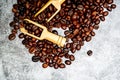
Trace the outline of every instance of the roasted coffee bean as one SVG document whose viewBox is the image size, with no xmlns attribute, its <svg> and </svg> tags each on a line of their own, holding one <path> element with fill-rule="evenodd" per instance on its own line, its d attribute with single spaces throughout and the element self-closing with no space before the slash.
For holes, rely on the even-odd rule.
<svg viewBox="0 0 120 80">
<path fill-rule="evenodd" d="M 53 67 L 53 63 L 49 63 L 49 67 Z"/>
<path fill-rule="evenodd" d="M 45 58 L 45 62 L 48 63 L 50 62 L 49 58 Z"/>
<path fill-rule="evenodd" d="M 70 30 L 69 32 L 68 30 L 63 33 L 67 36 L 70 34 Z"/>
<path fill-rule="evenodd" d="M 94 28 L 96 30 L 98 30 L 99 26 L 100 25 L 95 25 Z"/>
<path fill-rule="evenodd" d="M 41 53 L 39 53 L 39 56 L 42 57 L 44 55 Z"/>
<path fill-rule="evenodd" d="M 24 38 L 24 33 L 20 33 L 19 36 L 20 39 Z"/>
<path fill-rule="evenodd" d="M 15 13 L 17 12 L 17 9 L 13 8 L 12 7 L 12 12 Z"/>
<path fill-rule="evenodd" d="M 93 52 L 90 50 L 87 51 L 88 56 L 91 56 Z"/>
<path fill-rule="evenodd" d="M 96 20 L 95 23 L 97 26 L 100 22 L 100 20 Z"/>
<path fill-rule="evenodd" d="M 43 68 L 47 68 L 48 66 L 48 64 L 47 63 L 43 63 L 42 66 Z"/>
<path fill-rule="evenodd" d="M 103 12 L 103 16 L 107 16 L 108 15 L 108 11 L 104 11 L 106 12 Z"/>
<path fill-rule="evenodd" d="M 55 34 L 58 35 L 58 32 L 55 30 L 54 30 L 51 32 Z"/>
<path fill-rule="evenodd" d="M 71 46 L 70 42 L 69 44 L 68 42 L 66 45 L 66 48 L 70 48 Z"/>
<path fill-rule="evenodd" d="M 13 29 L 12 28 L 12 32 L 11 30 L 12 34 L 17 34 L 17 30 Z"/>
<path fill-rule="evenodd" d="M 114 5 L 113 3 L 111 6 L 112 9 L 115 9 L 116 7 L 115 3 Z"/>
<path fill-rule="evenodd" d="M 62 60 L 60 57 L 56 62 L 57 64 L 61 64 Z"/>
<path fill-rule="evenodd" d="M 106 0 L 107 3 L 112 4 L 113 2 L 113 0 Z"/>
<path fill-rule="evenodd" d="M 104 16 L 100 16 L 100 20 L 103 21 L 105 21 L 105 17 Z"/>
<path fill-rule="evenodd" d="M 73 61 L 75 60 L 75 57 L 72 55 L 70 55 L 69 58 L 72 62 Z"/>
<path fill-rule="evenodd" d="M 112 11 L 112 9 L 109 5 L 107 8 L 108 11 Z"/>
<path fill-rule="evenodd" d="M 65 58 L 69 58 L 70 55 L 67 53 L 63 56 L 65 56 Z"/>
<path fill-rule="evenodd" d="M 65 54 L 63 53 L 59 53 L 59 57 L 64 57 Z"/>
<path fill-rule="evenodd" d="M 71 61 L 70 60 L 66 60 L 65 63 L 66 65 L 70 65 L 71 63 Z"/>
<path fill-rule="evenodd" d="M 79 44 L 77 44 L 76 49 L 79 50 L 81 49 L 81 45 Z"/>
<path fill-rule="evenodd" d="M 54 56 L 53 60 L 54 58 L 54 60 L 58 60 L 58 56 L 56 56 L 58 55 Z"/>
<path fill-rule="evenodd" d="M 35 56 L 39 56 L 40 58 L 39 54 L 40 52 L 39 51 L 35 51 L 34 54 Z"/>
<path fill-rule="evenodd" d="M 72 21 L 73 20 L 79 19 L 79 17 L 77 13 L 74 13 L 72 17 Z"/>
<path fill-rule="evenodd" d="M 58 69 L 59 65 L 58 67 L 58 64 L 55 64 L 54 67 L 56 69 Z"/>
<path fill-rule="evenodd" d="M 58 48 L 57 50 L 58 52 L 62 52 L 62 49 Z"/>
<path fill-rule="evenodd" d="M 38 62 L 40 59 L 40 57 L 38 56 L 33 56 L 32 59 L 33 62 Z"/>
<path fill-rule="evenodd" d="M 25 38 L 22 42 L 23 46 L 24 45 L 28 44 L 28 40 L 26 39 Z"/>
<path fill-rule="evenodd" d="M 65 48 L 63 49 L 63 53 L 66 53 L 64 54 L 69 53 L 69 49 Z"/>
<path fill-rule="evenodd" d="M 65 68 L 65 64 L 62 63 L 58 66 L 61 68 Z"/>
<path fill-rule="evenodd" d="M 14 40 L 16 37 L 16 35 L 14 34 L 10 34 L 8 37 L 9 40 Z"/>
<path fill-rule="evenodd" d="M 95 36 L 95 32 L 93 30 L 91 33 L 91 36 Z"/>
<path fill-rule="evenodd" d="M 71 52 L 74 53 L 76 52 L 76 48 L 71 48 Z"/>
<path fill-rule="evenodd" d="M 12 22 L 11 21 L 9 25 L 12 27 L 15 27 L 13 26 L 17 24 L 13 21 Z"/>
<path fill-rule="evenodd" d="M 91 36 L 87 36 L 86 39 L 87 43 L 88 42 L 91 40 Z"/>
<path fill-rule="evenodd" d="M 13 4 L 13 8 L 15 9 L 18 9 L 18 4 Z"/>
<path fill-rule="evenodd" d="M 31 47 L 30 49 L 29 47 L 29 53 L 33 53 L 34 52 L 36 48 L 35 47 Z"/>
</svg>

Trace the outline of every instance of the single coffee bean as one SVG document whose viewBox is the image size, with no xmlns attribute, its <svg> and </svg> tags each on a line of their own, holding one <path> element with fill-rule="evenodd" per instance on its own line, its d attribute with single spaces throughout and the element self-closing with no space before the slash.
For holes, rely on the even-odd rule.
<svg viewBox="0 0 120 80">
<path fill-rule="evenodd" d="M 100 20 L 96 20 L 95 23 L 97 26 L 100 22 Z"/>
<path fill-rule="evenodd" d="M 94 28 L 96 30 L 100 29 L 99 28 L 99 25 L 95 25 Z"/>
<path fill-rule="evenodd" d="M 115 3 L 114 5 L 113 3 L 111 6 L 112 9 L 115 9 L 116 7 Z"/>
<path fill-rule="evenodd" d="M 70 48 L 71 46 L 70 42 L 69 44 L 68 42 L 66 45 L 66 48 Z"/>
<path fill-rule="evenodd" d="M 16 38 L 15 34 L 10 34 L 8 37 L 9 40 L 14 40 Z"/>
<path fill-rule="evenodd" d="M 66 65 L 70 65 L 71 63 L 71 61 L 70 60 L 66 60 L 65 63 Z"/>
<path fill-rule="evenodd" d="M 77 44 L 76 49 L 79 50 L 81 49 L 81 45 L 79 44 Z"/>
<path fill-rule="evenodd" d="M 17 9 L 13 8 L 12 7 L 12 12 L 15 13 L 17 12 Z"/>
<path fill-rule="evenodd" d="M 63 56 L 66 58 L 69 58 L 70 55 L 67 53 Z"/>
<path fill-rule="evenodd" d="M 39 51 L 35 51 L 34 54 L 36 56 L 40 57 L 39 54 L 40 52 Z"/>
<path fill-rule="evenodd" d="M 17 34 L 17 30 L 13 29 L 12 28 L 12 32 L 11 30 L 12 34 Z"/>
<path fill-rule="evenodd" d="M 47 63 L 43 63 L 42 66 L 43 68 L 47 68 L 48 66 L 48 64 Z"/>
<path fill-rule="evenodd" d="M 14 27 L 15 23 L 16 24 L 13 20 L 12 23 L 11 21 L 9 25 L 12 27 Z"/>
<path fill-rule="evenodd" d="M 60 57 L 56 62 L 57 64 L 61 64 L 62 60 Z"/>
<path fill-rule="evenodd" d="M 109 7 L 108 6 L 108 3 L 104 3 L 103 6 L 105 8 Z"/>
<path fill-rule="evenodd" d="M 106 12 L 103 12 L 103 16 L 107 16 L 108 15 L 108 11 L 104 11 Z"/>
<path fill-rule="evenodd" d="M 57 50 L 58 52 L 62 52 L 62 51 L 59 47 Z"/>
<path fill-rule="evenodd" d="M 48 63 L 50 62 L 49 58 L 45 58 L 45 62 Z"/>
<path fill-rule="evenodd" d="M 49 63 L 49 67 L 53 67 L 53 63 Z"/>
<path fill-rule="evenodd" d="M 64 57 L 65 54 L 63 53 L 59 53 L 59 57 L 62 57 L 60 58 Z"/>
<path fill-rule="evenodd" d="M 38 56 L 33 56 L 32 59 L 33 62 L 38 62 L 40 59 L 40 57 Z"/>
<path fill-rule="evenodd" d="M 91 36 L 95 36 L 95 32 L 93 30 L 91 33 Z"/>
<path fill-rule="evenodd" d="M 67 36 L 70 34 L 70 31 L 68 30 L 63 33 Z"/>
<path fill-rule="evenodd" d="M 35 51 L 35 47 L 31 47 L 30 49 L 29 47 L 29 53 L 33 53 Z"/>
<path fill-rule="evenodd" d="M 70 55 L 69 58 L 72 62 L 73 61 L 75 60 L 75 57 L 72 55 Z"/>
<path fill-rule="evenodd" d="M 112 9 L 109 5 L 107 8 L 108 11 L 112 11 Z"/>
<path fill-rule="evenodd" d="M 65 68 L 65 64 L 62 63 L 58 66 L 61 68 Z"/>
<path fill-rule="evenodd" d="M 74 53 L 76 52 L 76 48 L 71 48 L 71 52 Z"/>
<path fill-rule="evenodd" d="M 89 37 L 86 37 L 86 41 L 89 42 L 91 40 L 91 36 L 87 36 Z"/>
<path fill-rule="evenodd" d="M 24 33 L 20 33 L 19 36 L 20 39 L 24 38 Z"/>
<path fill-rule="evenodd" d="M 88 56 L 91 56 L 93 52 L 90 50 L 87 51 Z"/>
<path fill-rule="evenodd" d="M 55 34 L 58 35 L 58 32 L 55 30 L 54 30 L 51 32 Z"/>
<path fill-rule="evenodd" d="M 100 16 L 100 20 L 103 21 L 105 21 L 105 17 L 104 16 Z"/>
<path fill-rule="evenodd" d="M 58 64 L 55 64 L 54 67 L 56 69 L 58 69 L 59 65 L 58 67 Z"/>
<path fill-rule="evenodd" d="M 113 2 L 113 0 L 106 0 L 108 4 L 112 4 Z"/>
</svg>

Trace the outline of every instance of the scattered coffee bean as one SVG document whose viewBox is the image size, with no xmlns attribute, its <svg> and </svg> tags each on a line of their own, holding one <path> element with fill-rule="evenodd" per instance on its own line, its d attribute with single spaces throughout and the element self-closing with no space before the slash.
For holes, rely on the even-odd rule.
<svg viewBox="0 0 120 80">
<path fill-rule="evenodd" d="M 20 33 L 22 34 L 19 34 L 19 37 L 20 39 L 24 38 L 24 33 Z"/>
<path fill-rule="evenodd" d="M 54 67 L 56 69 L 58 69 L 59 65 L 58 67 L 58 64 L 55 64 Z"/>
<path fill-rule="evenodd" d="M 8 36 L 9 40 L 14 40 L 16 38 L 15 34 L 11 34 Z"/>
<path fill-rule="evenodd" d="M 114 5 L 113 3 L 111 6 L 112 9 L 115 9 L 116 7 L 115 3 Z"/>
<path fill-rule="evenodd" d="M 90 56 L 94 53 L 90 50 L 89 49 L 87 53 L 88 55 L 89 56 Z"/>
<path fill-rule="evenodd" d="M 73 61 L 75 60 L 75 57 L 72 55 L 70 55 L 69 58 L 72 62 Z"/>
<path fill-rule="evenodd" d="M 40 59 L 40 57 L 38 56 L 33 56 L 32 59 L 33 62 L 38 62 Z"/>
<path fill-rule="evenodd" d="M 62 63 L 58 66 L 61 68 L 65 68 L 65 64 Z"/>
<path fill-rule="evenodd" d="M 65 63 L 66 65 L 70 65 L 71 63 L 71 61 L 70 60 L 66 60 Z"/>
<path fill-rule="evenodd" d="M 47 68 L 48 66 L 48 64 L 47 63 L 43 63 L 42 66 L 43 68 Z"/>
</svg>

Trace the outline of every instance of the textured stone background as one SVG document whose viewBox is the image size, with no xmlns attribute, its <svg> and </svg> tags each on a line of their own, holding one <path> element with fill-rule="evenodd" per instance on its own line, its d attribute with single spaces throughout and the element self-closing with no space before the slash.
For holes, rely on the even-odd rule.
<svg viewBox="0 0 120 80">
<path fill-rule="evenodd" d="M 17 38 L 13 41 L 9 41 L 7 37 L 10 32 L 9 22 L 12 20 L 13 16 L 12 11 L 11 13 L 12 4 L 15 3 L 16 0 L 0 0 L 0 80 L 120 80 L 120 0 L 115 0 L 116 5 L 117 3 L 117 8 L 110 13 L 108 17 L 106 17 L 106 21 L 101 23 L 100 29 L 96 31 L 96 35 L 92 40 L 91 42 L 87 43 L 85 43 L 85 46 L 78 52 L 76 52 L 75 57 L 76 55 L 76 59 L 73 63 L 73 64 L 64 69 L 60 69 L 56 70 L 52 68 L 43 69 L 41 66 L 41 63 L 33 63 L 31 60 L 31 56 L 25 48 L 21 43 L 21 40 Z M 89 50 L 89 49 L 93 50 L 94 54 L 90 57 L 86 55 L 87 50 Z"/>
</svg>

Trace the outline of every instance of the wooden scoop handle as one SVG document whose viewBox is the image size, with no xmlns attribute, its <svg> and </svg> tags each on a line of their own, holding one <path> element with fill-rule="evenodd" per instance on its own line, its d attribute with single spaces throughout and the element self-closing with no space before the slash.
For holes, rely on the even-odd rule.
<svg viewBox="0 0 120 80">
<path fill-rule="evenodd" d="M 66 41 L 66 38 L 63 37 L 52 33 L 50 32 L 45 33 L 48 35 L 44 38 L 46 39 L 62 47 L 63 47 Z"/>
</svg>

